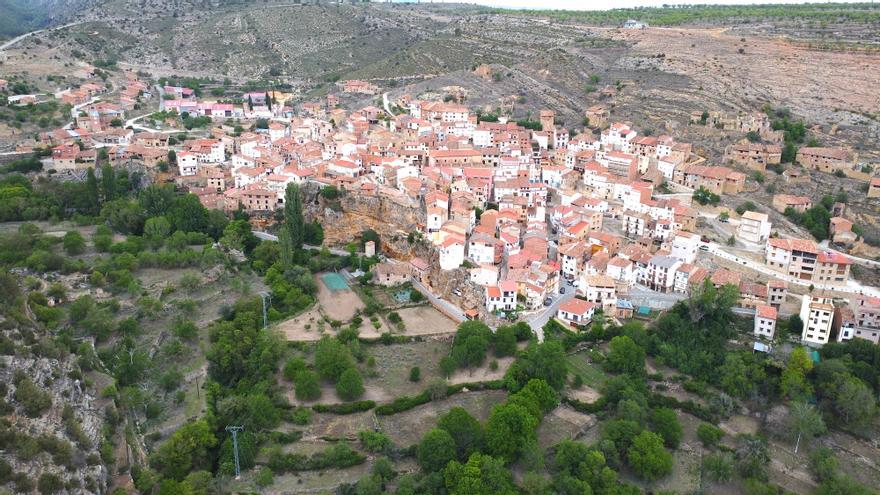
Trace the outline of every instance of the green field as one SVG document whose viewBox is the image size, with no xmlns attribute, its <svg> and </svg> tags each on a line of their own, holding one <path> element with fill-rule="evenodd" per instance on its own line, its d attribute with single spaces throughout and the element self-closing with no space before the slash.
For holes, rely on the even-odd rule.
<svg viewBox="0 0 880 495">
<path fill-rule="evenodd" d="M 589 362 L 586 351 L 581 351 L 567 356 L 566 361 L 568 369 L 570 373 L 579 375 L 582 377 L 584 384 L 594 388 L 601 387 L 607 378 L 606 374 L 600 365 Z"/>
</svg>

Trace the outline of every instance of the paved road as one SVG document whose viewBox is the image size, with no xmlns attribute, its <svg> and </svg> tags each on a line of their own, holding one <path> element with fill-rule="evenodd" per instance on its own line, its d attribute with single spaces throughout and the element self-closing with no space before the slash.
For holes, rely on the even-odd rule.
<svg viewBox="0 0 880 495">
<path fill-rule="evenodd" d="M 720 245 L 716 243 L 709 243 L 709 252 L 718 257 L 740 264 L 745 267 L 764 274 L 770 276 L 783 280 L 789 283 L 806 287 L 813 285 L 816 289 L 849 293 L 856 295 L 863 294 L 876 297 L 880 297 L 880 288 L 869 286 L 865 286 L 850 277 L 846 286 L 839 286 L 815 283 L 811 281 L 799 279 L 772 269 L 763 263 L 740 257 L 722 249 Z"/>
<path fill-rule="evenodd" d="M 42 29 L 26 33 L 14 38 L 7 41 L 0 45 L 0 51 L 3 51 L 11 47 L 20 41 L 28 37 L 42 32 L 62 29 L 70 27 L 84 23 L 85 21 L 77 21 L 79 22 L 74 22 L 55 27 Z"/>
<path fill-rule="evenodd" d="M 418 280 L 413 279 L 412 282 L 413 287 L 423 294 L 435 307 L 438 306 L 442 307 L 445 313 L 460 323 L 466 320 L 466 316 L 461 309 L 450 302 L 439 297 L 434 294 Z"/>
<path fill-rule="evenodd" d="M 70 115 L 72 121 L 65 125 L 64 128 L 68 129 L 72 128 L 80 109 L 86 106 L 93 104 L 101 99 L 98 95 L 88 100 L 87 102 L 75 105 L 71 108 Z"/>
<path fill-rule="evenodd" d="M 265 232 L 261 231 L 253 231 L 253 233 L 258 239 L 276 242 L 278 241 L 278 236 Z M 333 248 L 327 248 L 328 251 L 332 254 L 340 256 L 349 256 L 349 252 L 345 250 Z M 326 247 L 322 246 L 302 245 L 304 249 L 316 249 L 320 250 Z"/>
<path fill-rule="evenodd" d="M 654 291 L 644 286 L 636 285 L 628 290 L 628 294 L 626 298 L 632 302 L 634 306 L 646 306 L 652 309 L 663 310 L 671 307 L 680 300 L 687 299 L 687 295 L 680 293 L 673 292 L 667 293 L 662 293 Z"/>
<path fill-rule="evenodd" d="M 560 305 L 564 302 L 574 298 L 576 290 L 568 281 L 562 279 L 559 286 L 565 288 L 565 293 L 554 296 L 553 304 L 548 307 L 544 307 L 534 314 L 527 316 L 525 320 L 530 326 L 535 333 L 540 343 L 544 341 L 543 326 L 552 318 L 556 315 Z"/>
<path fill-rule="evenodd" d="M 383 103 L 383 107 L 385 111 L 388 115 L 392 115 L 392 113 L 388 96 L 389 92 L 384 92 L 382 96 Z"/>
<path fill-rule="evenodd" d="M 851 259 L 856 263 L 864 265 L 873 268 L 880 268 L 880 261 L 862 258 L 854 256 L 850 254 L 840 252 L 830 247 L 829 241 L 827 239 L 820 242 L 819 246 L 823 249 L 844 255 Z"/>
</svg>

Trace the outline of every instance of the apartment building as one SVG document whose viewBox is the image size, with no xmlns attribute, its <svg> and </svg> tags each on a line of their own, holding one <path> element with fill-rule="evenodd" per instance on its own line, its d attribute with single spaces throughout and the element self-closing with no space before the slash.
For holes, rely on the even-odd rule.
<svg viewBox="0 0 880 495">
<path fill-rule="evenodd" d="M 821 295 L 805 295 L 802 299 L 802 303 L 799 315 L 803 322 L 802 342 L 813 345 L 823 345 L 829 342 L 831 334 L 834 312 L 833 300 L 829 297 Z"/>
<path fill-rule="evenodd" d="M 756 336 L 768 339 L 774 339 L 777 316 L 777 310 L 775 307 L 767 305 L 757 305 L 754 321 L 754 333 Z"/>
<path fill-rule="evenodd" d="M 740 224 L 737 229 L 737 236 L 742 240 L 757 244 L 763 244 L 769 237 L 771 229 L 771 223 L 767 214 L 751 211 L 745 211 L 740 220 Z"/>
</svg>

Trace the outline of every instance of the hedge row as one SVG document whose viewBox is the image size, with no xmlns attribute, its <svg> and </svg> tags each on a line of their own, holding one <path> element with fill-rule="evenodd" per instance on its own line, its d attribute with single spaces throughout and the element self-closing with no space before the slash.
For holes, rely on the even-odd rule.
<svg viewBox="0 0 880 495">
<path fill-rule="evenodd" d="M 662 407 L 674 409 L 678 409 L 682 411 L 690 414 L 702 420 L 713 424 L 717 424 L 719 420 L 718 415 L 712 412 L 707 408 L 691 400 L 681 401 L 673 397 L 666 396 L 661 394 L 654 393 L 649 396 L 649 405 L 653 408 Z"/>
<path fill-rule="evenodd" d="M 332 405 L 320 404 L 313 405 L 312 408 L 315 412 L 324 413 L 330 413 L 343 415 L 366 411 L 372 409 L 376 406 L 376 402 L 369 400 L 353 402 Z"/>
</svg>

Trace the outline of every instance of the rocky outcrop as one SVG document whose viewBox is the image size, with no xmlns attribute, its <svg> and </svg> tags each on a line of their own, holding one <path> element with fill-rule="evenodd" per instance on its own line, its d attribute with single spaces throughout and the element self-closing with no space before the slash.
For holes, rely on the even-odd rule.
<svg viewBox="0 0 880 495">
<path fill-rule="evenodd" d="M 28 455 L 20 448 L 7 446 L 0 456 L 18 476 L 24 476 L 36 483 L 43 475 L 54 475 L 69 489 L 66 493 L 96 494 L 106 492 L 110 474 L 100 457 L 99 449 L 103 439 L 102 431 L 104 426 L 103 411 L 96 404 L 95 392 L 84 383 L 75 356 L 61 353 L 56 357 L 37 357 L 26 352 L 13 356 L 3 356 L 0 360 L 0 382 L 8 385 L 7 395 L 3 398 L 11 407 L 12 413 L 6 417 L 10 431 L 16 432 L 18 444 L 29 441 L 24 439 L 54 439 L 71 445 L 71 455 L 63 461 L 47 451 L 54 449 L 43 440 L 38 442 L 41 452 L 35 455 Z M 34 418 L 25 414 L 22 395 L 16 396 L 16 381 L 20 384 L 22 376 L 31 382 L 39 394 L 44 394 L 51 399 L 51 405 Z M 14 373 L 19 373 L 19 380 L 15 380 Z M 67 417 L 64 412 L 68 405 Z"/>
<path fill-rule="evenodd" d="M 424 211 L 417 203 L 406 198 L 395 198 L 379 195 L 373 196 L 349 192 L 334 200 L 325 200 L 309 189 L 306 197 L 310 199 L 306 212 L 307 220 L 316 219 L 324 226 L 325 244 L 333 246 L 342 246 L 359 238 L 364 230 L 371 229 L 377 232 L 383 240 L 395 237 L 405 238 L 425 223 Z"/>
</svg>

